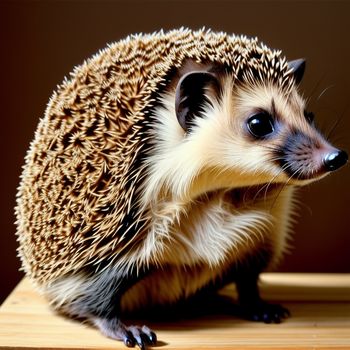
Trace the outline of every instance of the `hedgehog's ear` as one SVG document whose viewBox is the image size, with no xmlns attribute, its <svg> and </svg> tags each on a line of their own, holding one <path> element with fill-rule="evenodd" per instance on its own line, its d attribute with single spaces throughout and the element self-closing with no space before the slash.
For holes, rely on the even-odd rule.
<svg viewBox="0 0 350 350">
<path fill-rule="evenodd" d="M 296 60 L 295 60 L 288 62 L 289 69 L 291 69 L 291 73 L 295 76 L 294 77 L 296 84 L 299 84 L 301 81 L 303 77 L 305 69 L 306 63 L 305 59 L 298 59 Z"/>
<path fill-rule="evenodd" d="M 203 71 L 193 71 L 182 76 L 177 85 L 175 95 L 175 110 L 178 121 L 182 128 L 186 131 L 193 125 L 193 121 L 195 117 L 200 115 L 203 110 L 203 105 L 209 101 L 207 96 L 208 96 L 206 89 L 209 86 L 213 86 L 215 91 L 218 91 L 219 83 L 217 78 L 214 73 Z"/>
</svg>

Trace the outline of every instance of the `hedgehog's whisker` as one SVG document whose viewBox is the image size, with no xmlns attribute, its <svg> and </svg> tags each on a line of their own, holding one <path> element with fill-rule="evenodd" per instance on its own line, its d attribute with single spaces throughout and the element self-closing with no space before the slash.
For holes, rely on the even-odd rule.
<svg viewBox="0 0 350 350">
<path fill-rule="evenodd" d="M 309 103 L 314 96 L 320 85 L 323 80 L 324 80 L 325 75 L 324 73 L 321 77 L 316 83 L 312 89 L 307 102 Z"/>
<path fill-rule="evenodd" d="M 289 183 L 299 171 L 301 173 L 298 175 L 298 179 L 299 179 L 301 174 L 302 166 L 301 166 L 291 175 L 290 175 L 286 182 L 283 185 L 280 189 L 275 197 L 273 202 L 270 208 L 271 211 L 273 207 L 274 207 L 278 198 L 282 192 L 288 185 Z M 286 169 L 287 169 L 289 165 L 285 168 Z"/>
<path fill-rule="evenodd" d="M 326 139 L 329 141 L 332 134 L 339 125 L 340 123 L 343 119 L 346 112 L 349 107 L 350 103 L 348 103 L 339 117 L 336 119 L 328 133 L 327 132 Z"/>
<path fill-rule="evenodd" d="M 336 86 L 334 85 L 329 85 L 328 87 L 324 88 L 317 98 L 317 101 L 319 101 L 326 92 L 330 89 Z"/>
<path fill-rule="evenodd" d="M 265 190 L 264 196 L 264 200 L 266 200 L 268 191 L 270 186 L 273 185 L 275 179 L 282 174 L 287 167 L 285 166 L 283 166 L 278 173 L 274 176 L 273 177 L 269 182 L 265 184 L 258 190 L 253 199 L 254 200 L 256 200 L 259 195 L 261 192 L 261 191 Z M 281 157 L 276 157 L 275 160 L 277 160 L 281 159 Z"/>
</svg>

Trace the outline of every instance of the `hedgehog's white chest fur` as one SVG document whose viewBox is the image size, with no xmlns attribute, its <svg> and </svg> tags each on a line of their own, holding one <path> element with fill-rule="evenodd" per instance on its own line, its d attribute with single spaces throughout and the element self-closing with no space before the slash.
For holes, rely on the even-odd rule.
<svg viewBox="0 0 350 350">
<path fill-rule="evenodd" d="M 156 269 L 126 292 L 122 298 L 121 303 L 122 309 L 131 310 L 145 305 L 174 302 L 184 297 L 190 296 L 210 282 L 220 277 L 237 262 L 243 260 L 246 254 L 256 251 L 266 241 L 271 241 L 271 237 L 267 237 L 266 229 L 271 227 L 273 221 L 272 217 L 264 208 L 257 206 L 253 208 L 238 208 L 233 199 L 234 192 L 222 190 L 202 196 L 185 207 L 174 203 L 167 203 L 154 219 L 151 230 L 142 246 L 133 258 L 139 261 L 143 254 L 143 259 L 152 260 L 156 259 L 160 267 Z"/>
</svg>

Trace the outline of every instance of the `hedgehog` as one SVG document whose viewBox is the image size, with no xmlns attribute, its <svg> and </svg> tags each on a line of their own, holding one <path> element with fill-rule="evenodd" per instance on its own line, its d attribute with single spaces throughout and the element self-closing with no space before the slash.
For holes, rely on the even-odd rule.
<svg viewBox="0 0 350 350">
<path fill-rule="evenodd" d="M 19 256 L 26 274 L 55 310 L 70 317 L 86 320 L 109 338 L 123 341 L 126 346 L 143 349 L 157 343 L 156 333 L 146 326 L 127 325 L 122 321 L 125 313 L 158 305 L 171 305 L 209 289 L 216 290 L 231 282 L 236 283 L 239 307 L 245 318 L 268 323 L 278 323 L 289 316 L 289 311 L 281 305 L 267 303 L 260 297 L 257 283 L 261 272 L 274 267 L 288 249 L 297 188 L 322 178 L 347 163 L 347 153 L 332 146 L 316 128 L 313 113 L 307 110 L 305 101 L 298 91 L 305 69 L 305 59 L 288 61 L 279 50 L 271 49 L 257 39 L 203 29 L 195 31 L 182 28 L 164 32 L 131 35 L 108 46 L 76 68 L 53 93 L 27 153 L 17 196 L 16 217 Z"/>
</svg>

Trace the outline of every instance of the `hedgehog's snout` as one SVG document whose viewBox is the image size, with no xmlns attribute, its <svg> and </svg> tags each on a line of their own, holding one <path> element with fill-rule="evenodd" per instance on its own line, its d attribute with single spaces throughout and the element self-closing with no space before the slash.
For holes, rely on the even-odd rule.
<svg viewBox="0 0 350 350">
<path fill-rule="evenodd" d="M 292 132 L 287 137 L 282 147 L 278 152 L 280 164 L 289 177 L 300 180 L 308 180 L 315 179 L 329 172 L 334 171 L 346 164 L 348 160 L 348 156 L 346 152 L 333 147 L 319 135 L 314 138 L 306 135 L 301 132 Z"/>
<path fill-rule="evenodd" d="M 345 151 L 341 150 L 335 150 L 325 155 L 324 159 L 323 157 L 323 164 L 327 172 L 335 171 L 347 163 L 348 159 L 348 155 Z"/>
</svg>

